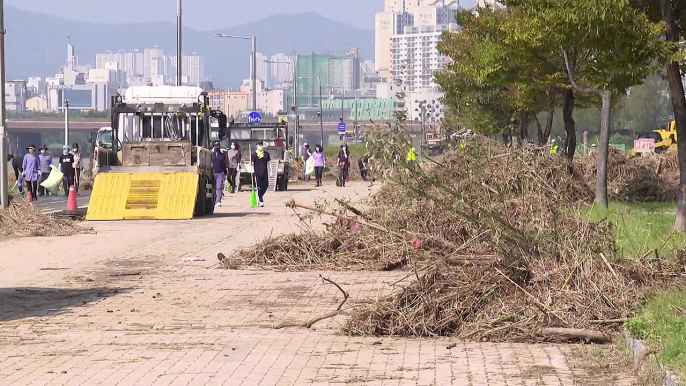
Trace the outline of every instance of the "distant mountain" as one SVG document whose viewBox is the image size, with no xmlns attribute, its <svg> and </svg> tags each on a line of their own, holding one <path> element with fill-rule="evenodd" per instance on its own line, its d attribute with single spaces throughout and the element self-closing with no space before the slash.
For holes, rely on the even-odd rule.
<svg viewBox="0 0 686 386">
<path fill-rule="evenodd" d="M 25 79 L 29 76 L 53 76 L 66 61 L 66 37 L 70 35 L 80 64 L 95 64 L 95 55 L 99 52 L 151 48 L 156 45 L 161 46 L 169 56 L 176 53 L 176 25 L 171 23 L 121 24 L 100 24 L 72 21 L 44 14 L 30 12 L 9 6 L 5 8 L 6 40 L 6 73 L 8 79 Z M 249 77 L 249 57 L 251 49 L 248 41 L 214 38 L 213 33 L 221 33 L 245 36 L 257 36 L 258 51 L 271 55 L 279 52 L 308 51 L 346 50 L 353 47 L 360 49 L 360 56 L 366 59 L 374 58 L 374 32 L 356 28 L 347 24 L 328 19 L 316 13 L 305 13 L 296 15 L 274 15 L 258 21 L 232 28 L 208 32 L 203 32 L 184 27 L 183 46 L 185 54 L 195 52 L 205 57 L 205 74 L 211 77 L 214 84 L 223 87 L 238 86 L 243 79 Z"/>
</svg>

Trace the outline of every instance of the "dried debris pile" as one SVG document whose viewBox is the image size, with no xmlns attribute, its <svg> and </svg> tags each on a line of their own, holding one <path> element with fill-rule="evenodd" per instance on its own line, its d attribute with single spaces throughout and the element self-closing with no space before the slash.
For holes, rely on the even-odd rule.
<svg viewBox="0 0 686 386">
<path fill-rule="evenodd" d="M 44 214 L 34 209 L 31 205 L 20 198 L 13 198 L 10 202 L 9 207 L 5 210 L 0 209 L 0 237 L 31 237 L 54 236 L 67 236 L 85 233 L 93 233 L 92 229 L 79 226 L 72 220 L 56 218 L 56 217 Z"/>
<path fill-rule="evenodd" d="M 611 147 L 608 165 L 608 190 L 609 198 L 613 200 L 648 202 L 665 202 L 676 201 L 678 192 L 679 180 L 679 167 L 676 151 L 662 154 L 632 158 L 628 158 L 621 152 Z M 596 157 L 591 156 L 585 157 L 575 157 L 575 171 L 580 173 L 590 185 L 594 184 L 597 167 Z"/>
<path fill-rule="evenodd" d="M 295 269 L 403 269 L 408 272 L 405 280 L 395 284 L 391 295 L 353 309 L 344 329 L 346 333 L 364 335 L 445 336 L 502 341 L 562 340 L 579 339 L 602 341 L 618 326 L 615 321 L 628 317 L 644 289 L 659 282 L 666 275 L 675 275 L 677 268 L 625 261 L 618 258 L 611 226 L 607 223 L 590 223 L 582 218 L 580 207 L 593 200 L 593 193 L 583 173 L 569 174 L 567 164 L 563 157 L 502 147 L 484 139 L 474 139 L 463 149 L 422 165 L 406 164 L 399 158 L 389 181 L 371 198 L 364 212 L 339 201 L 339 209 L 301 207 L 337 218 L 323 233 L 310 232 L 273 238 L 233 255 L 234 266 L 245 264 Z"/>
</svg>

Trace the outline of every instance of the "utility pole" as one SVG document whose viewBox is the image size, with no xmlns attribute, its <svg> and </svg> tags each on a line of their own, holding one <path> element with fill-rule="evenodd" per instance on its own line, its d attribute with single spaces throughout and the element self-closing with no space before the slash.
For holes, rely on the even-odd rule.
<svg viewBox="0 0 686 386">
<path fill-rule="evenodd" d="M 5 107 L 5 46 L 4 44 L 6 31 L 4 25 L 4 1 L 0 0 L 0 207 L 4 209 L 8 207 L 9 203 L 8 190 L 8 169 L 7 165 L 8 157 L 8 148 L 7 135 L 5 125 L 6 120 Z"/>
<path fill-rule="evenodd" d="M 67 89 L 62 89 L 63 95 L 63 104 L 64 116 L 65 132 L 64 130 L 65 138 L 65 145 L 69 145 L 69 100 L 65 99 L 64 95 L 66 90 Z"/>
<path fill-rule="evenodd" d="M 295 148 L 294 154 L 296 158 L 299 156 L 300 149 L 299 148 L 299 125 L 298 104 L 298 100 L 297 85 L 298 81 L 297 72 L 297 65 L 298 57 L 296 52 L 294 52 L 293 65 L 293 78 L 292 82 L 293 90 L 293 102 L 294 122 L 295 126 L 294 131 L 294 144 Z"/>
<path fill-rule="evenodd" d="M 341 121 L 344 122 L 344 107 L 345 93 L 345 89 L 343 85 L 341 88 L 342 89 L 341 100 Z"/>
<path fill-rule="evenodd" d="M 320 121 L 321 147 L 323 148 L 325 147 L 324 140 L 323 119 L 322 89 L 321 77 L 317 75 L 317 77 L 319 84 L 319 115 Z"/>
<path fill-rule="evenodd" d="M 177 7 L 177 73 L 176 86 L 182 86 L 182 67 L 183 63 L 182 54 L 182 0 L 178 0 Z"/>
<path fill-rule="evenodd" d="M 256 61 L 257 43 L 256 41 L 257 39 L 255 35 L 252 39 L 252 79 L 252 111 L 257 111 L 257 83 L 256 85 L 257 77 L 257 68 Z"/>
</svg>

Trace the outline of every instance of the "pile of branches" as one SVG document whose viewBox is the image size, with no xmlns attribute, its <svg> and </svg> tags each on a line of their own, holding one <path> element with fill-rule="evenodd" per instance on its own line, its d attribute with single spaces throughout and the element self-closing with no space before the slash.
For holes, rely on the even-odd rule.
<svg viewBox="0 0 686 386">
<path fill-rule="evenodd" d="M 6 210 L 0 209 L 0 237 L 31 237 L 54 236 L 67 236 L 86 233 L 93 233 L 92 229 L 79 226 L 76 222 L 72 220 L 56 218 L 56 217 L 44 214 L 34 209 L 32 205 L 19 198 L 16 197 L 11 199 L 9 207 Z"/>
<path fill-rule="evenodd" d="M 676 201 L 679 187 L 679 166 L 676 152 L 671 152 L 641 157 L 627 158 L 621 151 L 611 147 L 609 156 L 608 169 L 608 194 L 610 199 L 622 201 L 655 202 L 669 202 Z M 582 157 L 575 158 L 574 166 L 575 171 L 581 174 L 585 180 L 592 184 L 594 184 L 597 167 L 597 160 L 595 156 Z"/>
<path fill-rule="evenodd" d="M 583 339 L 603 342 L 631 312 L 645 289 L 658 283 L 666 276 L 679 277 L 678 268 L 623 261 L 618 257 L 610 223 L 589 223 L 581 215 L 581 207 L 594 199 L 594 193 L 581 173 L 570 174 L 565 157 L 502 147 L 485 139 L 474 138 L 467 146 L 440 159 L 419 164 L 405 162 L 403 157 L 381 155 L 378 159 L 394 160 L 385 185 L 371 197 L 365 212 L 345 202 L 339 202 L 340 209 L 309 207 L 290 202 L 291 207 L 300 207 L 335 218 L 324 233 L 312 231 L 270 239 L 251 249 L 237 252 L 232 258 L 246 264 L 298 269 L 400 269 L 407 271 L 405 279 L 395 284 L 391 295 L 353 309 L 344 329 L 346 333 L 357 335 L 444 336 L 497 341 L 518 341 Z"/>
</svg>

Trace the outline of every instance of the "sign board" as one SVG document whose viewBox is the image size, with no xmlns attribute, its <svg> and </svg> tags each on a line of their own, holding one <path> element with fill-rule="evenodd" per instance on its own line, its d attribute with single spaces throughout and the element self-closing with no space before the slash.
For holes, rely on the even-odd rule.
<svg viewBox="0 0 686 386">
<path fill-rule="evenodd" d="M 344 122 L 340 122 L 338 125 L 338 134 L 341 135 L 345 135 L 346 133 L 346 125 Z"/>
<path fill-rule="evenodd" d="M 651 138 L 642 138 L 640 139 L 636 139 L 634 142 L 634 149 L 636 153 L 650 153 L 655 151 L 655 139 Z"/>
<path fill-rule="evenodd" d="M 258 112 L 252 112 L 248 115 L 247 119 L 247 123 L 250 124 L 258 124 L 262 123 L 262 117 L 260 113 Z"/>
<path fill-rule="evenodd" d="M 620 151 L 623 153 L 626 153 L 626 145 L 624 144 L 612 144 L 609 146 L 611 146 Z"/>
</svg>

